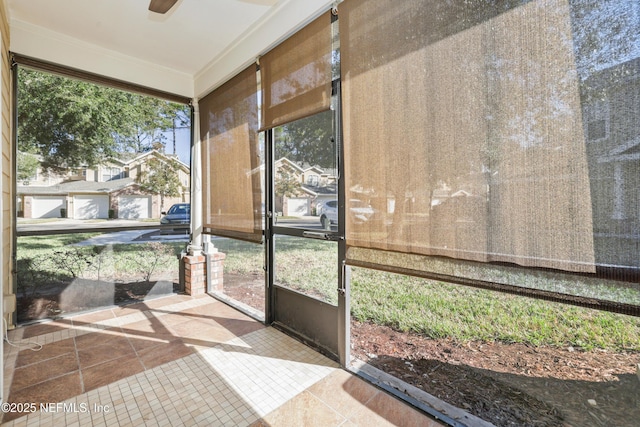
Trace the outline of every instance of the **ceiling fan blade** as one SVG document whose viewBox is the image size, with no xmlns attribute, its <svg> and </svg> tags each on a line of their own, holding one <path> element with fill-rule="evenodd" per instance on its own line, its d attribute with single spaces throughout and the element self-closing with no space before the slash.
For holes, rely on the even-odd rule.
<svg viewBox="0 0 640 427">
<path fill-rule="evenodd" d="M 153 12 L 163 14 L 169 11 L 175 4 L 179 0 L 151 0 L 149 6 L 149 10 Z"/>
</svg>

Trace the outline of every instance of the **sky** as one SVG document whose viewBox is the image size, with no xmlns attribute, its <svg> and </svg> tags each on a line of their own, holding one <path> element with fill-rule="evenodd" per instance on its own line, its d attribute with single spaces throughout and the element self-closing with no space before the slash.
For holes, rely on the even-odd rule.
<svg viewBox="0 0 640 427">
<path fill-rule="evenodd" d="M 166 154 L 177 154 L 180 160 L 187 165 L 190 165 L 190 154 L 191 156 L 190 147 L 190 129 L 188 128 L 176 129 L 176 153 L 173 152 L 173 139 L 172 132 L 168 132 L 164 133 L 166 140 Z"/>
</svg>

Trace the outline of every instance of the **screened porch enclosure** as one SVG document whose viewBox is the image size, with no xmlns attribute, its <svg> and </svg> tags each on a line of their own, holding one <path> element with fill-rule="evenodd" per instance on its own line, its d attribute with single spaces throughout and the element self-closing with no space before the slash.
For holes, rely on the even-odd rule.
<svg viewBox="0 0 640 427">
<path fill-rule="evenodd" d="M 200 100 L 205 232 L 251 242 L 265 252 L 265 321 L 280 326 L 353 368 L 354 357 L 368 358 L 366 349 L 353 344 L 350 327 L 362 334 L 362 322 L 378 322 L 386 327 L 401 328 L 404 321 L 389 317 L 386 309 L 416 318 L 412 331 L 436 331 L 438 323 L 467 318 L 465 309 L 452 305 L 445 319 L 435 317 L 429 304 L 413 313 L 414 303 L 395 302 L 391 290 L 420 302 L 423 291 L 435 300 L 438 292 L 464 295 L 466 304 L 482 306 L 512 301 L 515 312 L 532 301 L 532 313 L 505 314 L 523 329 L 528 317 L 541 328 L 566 322 L 562 307 L 581 318 L 608 317 L 628 332 L 616 346 L 626 360 L 625 375 L 634 371 L 629 362 L 640 348 L 637 317 L 640 313 L 640 201 L 637 188 L 640 97 L 640 22 L 637 6 L 625 0 L 603 4 L 565 0 L 468 2 L 372 1 L 345 0 L 331 13 L 324 14 Z M 311 163 L 303 152 L 315 149 L 305 139 L 312 130 L 298 123 L 319 121 L 322 114 L 331 114 L 333 134 L 316 133 L 319 148 L 336 144 L 335 164 Z M 318 170 L 335 169 L 335 186 L 325 199 L 302 191 L 323 177 L 304 178 L 303 173 L 314 167 Z M 304 284 L 292 287 L 278 279 L 294 255 Z M 504 340 L 491 318 L 478 315 L 489 331 L 484 340 Z M 286 202 L 306 213 L 295 220 L 280 216 Z M 575 348 L 558 335 L 539 342 Z M 328 291 L 323 294 L 307 287 L 318 277 Z M 326 223 L 316 218 L 335 205 L 335 217 Z M 319 258 L 326 273 L 315 275 Z M 508 313 L 508 308 L 494 308 L 494 313 Z M 314 246 L 315 255 L 309 257 L 307 246 Z M 614 30 L 608 27 L 613 20 L 620 23 Z M 353 285 L 359 294 L 351 300 Z"/>
<path fill-rule="evenodd" d="M 343 367 L 448 425 L 633 425 L 640 416 L 637 370 L 640 352 L 640 6 L 633 0 L 592 1 L 588 0 L 343 0 L 298 20 L 295 29 L 264 44 L 258 52 L 230 48 L 213 64 L 223 70 L 194 76 L 190 238 L 187 257 L 206 259 L 206 293 L 320 351 Z M 215 273 L 209 268 L 214 257 L 218 261 Z M 253 40 L 258 32 L 243 35 Z"/>
<path fill-rule="evenodd" d="M 626 0 L 600 6 L 585 2 L 548 1 L 469 3 L 429 8 L 423 2 L 357 1 L 343 1 L 338 14 L 325 13 L 202 100 L 200 112 L 205 203 L 205 231 L 260 243 L 276 224 L 276 205 L 270 206 L 270 198 L 284 198 L 276 180 L 283 180 L 282 169 L 261 177 L 270 163 L 288 155 L 295 157 L 304 149 L 278 150 L 280 140 L 304 137 L 287 131 L 294 122 L 330 110 L 334 116 L 335 135 L 318 144 L 328 146 L 337 140 L 336 184 L 337 226 L 322 237 L 345 242 L 344 262 L 348 265 L 380 269 L 637 315 L 639 271 L 640 201 L 637 190 L 638 87 L 638 9 Z M 616 30 L 597 31 L 614 17 L 622 23 Z M 326 202 L 309 197 L 318 207 Z M 299 166 L 307 160 L 300 154 Z"/>
</svg>

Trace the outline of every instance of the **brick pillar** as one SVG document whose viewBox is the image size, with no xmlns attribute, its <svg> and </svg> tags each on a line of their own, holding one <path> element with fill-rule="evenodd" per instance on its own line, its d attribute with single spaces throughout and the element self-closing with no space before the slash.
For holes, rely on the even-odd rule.
<svg viewBox="0 0 640 427">
<path fill-rule="evenodd" d="M 184 265 L 184 290 L 187 295 L 200 295 L 207 292 L 207 258 L 209 256 L 211 280 L 211 291 L 223 291 L 223 266 L 226 255 L 220 252 L 216 252 L 208 255 L 189 255 L 182 258 Z"/>
<path fill-rule="evenodd" d="M 197 256 L 185 256 L 181 259 L 184 264 L 184 277 L 185 293 L 189 295 L 200 295 L 206 293 L 206 259 L 204 255 L 199 255 Z"/>
</svg>

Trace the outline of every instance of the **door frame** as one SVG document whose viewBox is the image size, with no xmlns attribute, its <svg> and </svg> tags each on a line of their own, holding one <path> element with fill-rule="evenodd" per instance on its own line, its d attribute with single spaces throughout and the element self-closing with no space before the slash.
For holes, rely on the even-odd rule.
<svg viewBox="0 0 640 427">
<path fill-rule="evenodd" d="M 345 260 L 346 256 L 345 229 L 345 195 L 340 94 L 340 81 L 338 77 L 332 86 L 333 135 L 336 144 L 338 204 L 338 228 L 336 232 L 284 227 L 277 225 L 275 219 L 275 164 L 274 133 L 273 129 L 265 130 L 265 323 L 293 335 L 327 355 L 338 360 L 344 366 L 348 366 L 350 362 L 350 272 Z M 276 250 L 275 239 L 276 235 L 332 241 L 338 245 L 338 259 L 335 267 L 339 273 L 336 288 L 339 303 L 335 306 L 275 284 L 275 260 Z"/>
</svg>

